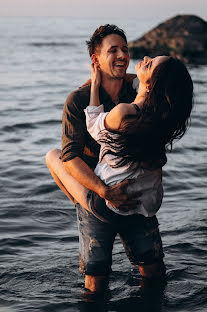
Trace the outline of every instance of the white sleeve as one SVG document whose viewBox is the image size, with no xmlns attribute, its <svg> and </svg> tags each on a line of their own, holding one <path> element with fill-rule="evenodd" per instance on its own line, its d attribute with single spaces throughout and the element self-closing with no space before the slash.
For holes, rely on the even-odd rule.
<svg viewBox="0 0 207 312">
<path fill-rule="evenodd" d="M 133 81 L 132 85 L 133 89 L 135 89 L 138 93 L 139 81 L 137 77 L 133 79 Z"/>
<path fill-rule="evenodd" d="M 90 134 L 96 141 L 100 139 L 100 132 L 101 130 L 105 130 L 104 122 L 105 118 L 108 113 L 109 112 L 104 112 L 104 108 L 103 104 L 99 106 L 89 106 L 85 109 L 84 110 L 86 117 L 86 123 L 87 129 Z"/>
</svg>

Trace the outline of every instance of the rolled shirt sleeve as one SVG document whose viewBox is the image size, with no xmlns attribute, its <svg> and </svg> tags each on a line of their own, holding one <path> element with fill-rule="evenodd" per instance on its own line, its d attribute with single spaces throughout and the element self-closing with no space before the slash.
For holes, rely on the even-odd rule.
<svg viewBox="0 0 207 312">
<path fill-rule="evenodd" d="M 94 139 L 94 140 L 98 141 L 100 138 L 100 131 L 105 130 L 105 126 L 104 123 L 105 118 L 108 113 L 109 112 L 104 112 L 104 106 L 102 105 L 98 106 L 89 106 L 84 110 L 86 117 L 86 122 L 87 130 Z"/>
</svg>

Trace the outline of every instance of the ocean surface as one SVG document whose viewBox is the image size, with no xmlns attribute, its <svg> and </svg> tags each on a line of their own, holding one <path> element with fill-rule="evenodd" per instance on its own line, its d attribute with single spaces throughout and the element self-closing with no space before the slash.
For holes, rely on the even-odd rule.
<svg viewBox="0 0 207 312">
<path fill-rule="evenodd" d="M 52 178 L 45 164 L 45 153 L 52 148 L 61 146 L 61 121 L 64 102 L 69 93 L 87 80 L 90 75 L 90 62 L 85 43 L 98 25 L 112 22 L 125 29 L 128 39 L 135 39 L 155 25 L 152 21 L 88 19 L 74 19 L 69 18 L 0 18 L 0 156 L 0 305 L 0 312 L 32 312 L 120 311 L 187 312 L 192 311 L 207 312 L 207 227 L 206 223 L 207 193 L 207 66 L 188 67 L 194 81 L 195 93 L 195 104 L 193 109 L 191 126 L 184 138 L 175 144 L 173 152 L 168 155 L 168 162 L 164 169 L 164 182 L 165 197 L 158 215 L 165 254 L 165 262 L 167 269 L 166 284 L 159 287 L 153 284 L 142 286 L 138 270 L 131 267 L 119 238 L 115 242 L 113 253 L 113 272 L 110 278 L 109 289 L 104 299 L 84 296 L 83 278 L 78 271 L 78 234 L 75 208 L 58 188 Z M 135 59 L 130 64 L 128 72 L 134 72 Z"/>
</svg>

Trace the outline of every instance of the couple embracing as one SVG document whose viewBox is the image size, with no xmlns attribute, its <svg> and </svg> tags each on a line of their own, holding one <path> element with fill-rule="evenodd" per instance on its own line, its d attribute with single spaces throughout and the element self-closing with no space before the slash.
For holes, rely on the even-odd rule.
<svg viewBox="0 0 207 312">
<path fill-rule="evenodd" d="M 163 260 L 164 255 L 156 214 L 161 205 L 163 196 L 162 177 L 162 168 L 166 162 L 166 147 L 172 148 L 173 141 L 182 137 L 187 128 L 192 108 L 193 96 L 193 83 L 185 65 L 178 60 L 168 56 L 159 56 L 152 58 L 145 56 L 143 60 L 135 66 L 136 75 L 125 74 L 130 60 L 127 43 L 127 39 L 123 30 L 114 25 L 107 24 L 98 28 L 87 43 L 90 56 L 92 61 L 90 83 L 70 94 L 66 101 L 63 112 L 63 121 L 62 150 L 52 149 L 46 156 L 47 165 L 56 183 L 76 206 L 78 218 L 80 262 L 80 272 L 85 275 L 85 288 L 95 292 L 101 291 L 106 287 L 112 264 L 112 252 L 115 236 L 119 234 L 130 262 L 134 265 L 138 265 L 140 273 L 144 278 L 162 277 L 166 271 Z M 138 79 L 139 83 L 138 90 L 136 88 Z"/>
</svg>

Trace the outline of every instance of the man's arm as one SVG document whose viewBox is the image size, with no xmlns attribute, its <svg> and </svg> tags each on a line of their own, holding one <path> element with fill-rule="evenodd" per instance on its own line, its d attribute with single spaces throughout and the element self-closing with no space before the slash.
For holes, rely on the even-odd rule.
<svg viewBox="0 0 207 312">
<path fill-rule="evenodd" d="M 73 158 L 73 159 L 63 163 L 65 170 L 70 174 L 81 184 L 91 190 L 97 193 L 102 197 L 104 197 L 105 193 L 106 185 L 95 175 L 93 170 L 79 157 L 78 157 Z"/>
<path fill-rule="evenodd" d="M 125 210 L 130 209 L 132 205 L 136 205 L 139 201 L 130 199 L 138 195 L 136 191 L 130 194 L 126 192 L 126 188 L 134 181 L 127 180 L 116 185 L 111 186 L 107 186 L 96 176 L 91 168 L 79 157 L 75 157 L 75 158 L 71 160 L 64 163 L 64 167 L 67 172 L 71 175 L 81 184 L 91 190 L 95 192 L 101 197 L 108 200 L 114 207 L 118 207 Z"/>
</svg>

